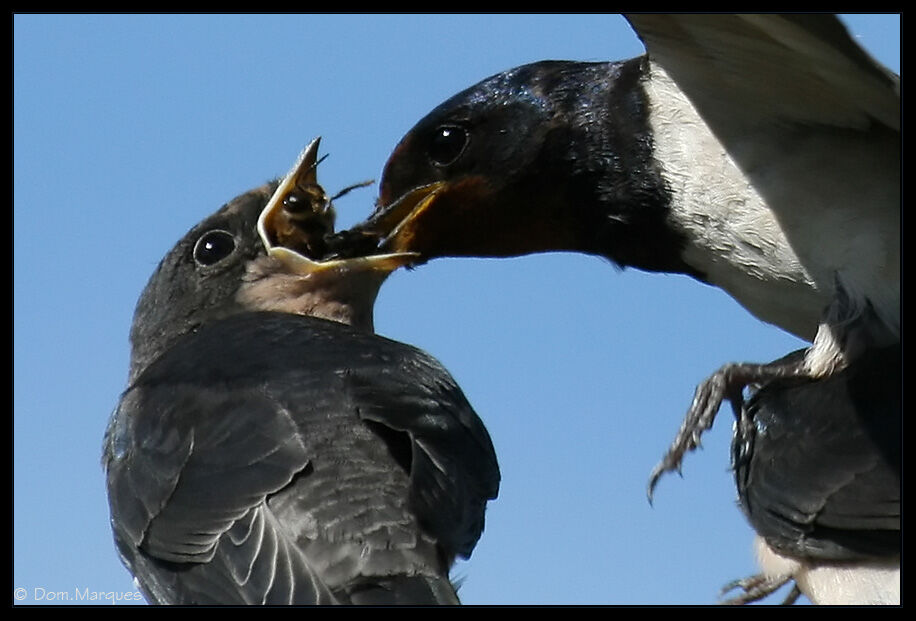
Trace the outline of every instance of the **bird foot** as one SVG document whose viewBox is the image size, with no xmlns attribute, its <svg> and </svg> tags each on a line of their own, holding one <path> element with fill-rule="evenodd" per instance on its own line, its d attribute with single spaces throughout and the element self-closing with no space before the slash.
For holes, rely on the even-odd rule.
<svg viewBox="0 0 916 621">
<path fill-rule="evenodd" d="M 652 503 L 654 490 L 661 476 L 668 472 L 680 472 L 682 460 L 687 453 L 701 446 L 701 435 L 712 427 L 713 423 L 723 401 L 730 401 L 736 419 L 740 420 L 744 399 L 743 392 L 746 387 L 780 378 L 798 375 L 804 373 L 803 358 L 792 355 L 768 364 L 740 363 L 729 363 L 719 369 L 697 387 L 693 401 L 674 440 L 660 462 L 653 469 L 650 475 L 647 494 L 650 504 Z"/>
<path fill-rule="evenodd" d="M 735 597 L 722 600 L 722 605 L 743 605 L 756 602 L 767 597 L 786 584 L 793 581 L 792 576 L 768 576 L 761 573 L 741 579 L 735 580 L 725 585 L 720 593 L 720 597 L 735 589 L 740 589 L 744 592 Z M 797 585 L 793 583 L 793 587 L 781 605 L 793 605 L 801 594 Z"/>
</svg>

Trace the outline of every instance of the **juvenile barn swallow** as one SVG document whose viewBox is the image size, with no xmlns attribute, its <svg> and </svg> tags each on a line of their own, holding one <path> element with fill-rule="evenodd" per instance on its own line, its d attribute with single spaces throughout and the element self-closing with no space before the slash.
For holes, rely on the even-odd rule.
<svg viewBox="0 0 916 621">
<path fill-rule="evenodd" d="M 635 14 L 626 16 L 646 46 L 647 55 L 619 62 L 542 61 L 501 72 L 451 97 L 418 122 L 397 145 L 384 168 L 376 213 L 340 239 L 359 240 L 361 252 L 415 252 L 417 263 L 445 256 L 510 256 L 547 251 L 573 251 L 602 256 L 621 267 L 686 274 L 724 290 L 757 317 L 813 343 L 804 354 L 765 364 L 729 363 L 700 385 L 674 442 L 650 476 L 649 497 L 662 474 L 679 469 L 686 453 L 694 449 L 726 399 L 740 417 L 744 388 L 783 378 L 824 379 L 842 371 L 872 349 L 892 348 L 900 342 L 900 78 L 868 57 L 834 15 L 681 15 Z"/>
<path fill-rule="evenodd" d="M 108 425 L 103 454 L 114 537 L 119 554 L 149 602 L 159 604 L 458 604 L 458 597 L 448 575 L 455 558 L 470 556 L 483 530 L 486 503 L 497 496 L 500 472 L 487 430 L 447 371 L 424 351 L 372 334 L 372 305 L 384 277 L 411 258 L 404 254 L 316 263 L 324 235 L 333 230 L 333 210 L 315 175 L 317 139 L 284 181 L 269 183 L 235 198 L 191 230 L 163 259 L 139 299 L 131 333 L 132 353 L 128 387 Z"/>
</svg>

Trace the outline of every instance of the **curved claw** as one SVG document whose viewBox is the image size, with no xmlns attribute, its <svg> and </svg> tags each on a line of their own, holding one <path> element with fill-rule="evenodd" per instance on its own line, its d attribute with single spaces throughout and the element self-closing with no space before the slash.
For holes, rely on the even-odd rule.
<svg viewBox="0 0 916 621">
<path fill-rule="evenodd" d="M 680 475 L 683 457 L 689 452 L 702 447 L 701 440 L 702 436 L 712 425 L 723 401 L 735 393 L 730 389 L 733 383 L 733 369 L 739 365 L 730 364 L 724 366 L 697 387 L 693 401 L 674 440 L 660 462 L 655 467 L 650 475 L 648 490 L 649 501 L 651 505 L 655 486 L 662 475 L 667 472 L 677 471 Z"/>
<path fill-rule="evenodd" d="M 724 605 L 743 605 L 764 599 L 794 579 L 790 576 L 768 576 L 762 573 L 731 581 L 723 586 L 719 594 L 720 599 L 726 594 L 736 589 L 740 589 L 744 592 L 732 598 L 725 599 L 720 602 Z M 801 594 L 796 584 L 781 605 L 792 605 Z"/>
<path fill-rule="evenodd" d="M 654 506 L 654 490 L 661 476 L 665 471 L 661 466 L 661 464 L 657 464 L 653 469 L 650 476 L 647 488 L 647 499 L 650 506 Z"/>
<path fill-rule="evenodd" d="M 662 459 L 651 472 L 648 488 L 649 503 L 652 503 L 654 489 L 660 477 L 667 472 L 676 471 L 680 474 L 682 460 L 687 453 L 701 447 L 701 436 L 711 428 L 723 401 L 729 400 L 737 420 L 741 420 L 742 407 L 744 402 L 743 391 L 749 384 L 760 383 L 790 376 L 796 376 L 804 373 L 803 357 L 792 355 L 768 364 L 730 363 L 723 366 L 700 384 L 696 389 L 693 401 L 684 418 L 677 435 Z"/>
</svg>

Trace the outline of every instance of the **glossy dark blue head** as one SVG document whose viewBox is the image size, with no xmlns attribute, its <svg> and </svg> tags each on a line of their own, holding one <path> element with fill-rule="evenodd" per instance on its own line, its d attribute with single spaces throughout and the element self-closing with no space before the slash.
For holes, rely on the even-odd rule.
<svg viewBox="0 0 916 621">
<path fill-rule="evenodd" d="M 626 265 L 626 234 L 608 232 L 609 228 L 636 221 L 647 213 L 646 206 L 659 207 L 666 198 L 655 190 L 663 186 L 646 165 L 652 158 L 641 79 L 644 63 L 640 58 L 618 63 L 587 63 L 563 61 L 544 61 L 515 68 L 489 78 L 448 99 L 416 124 L 395 148 L 383 171 L 378 208 L 372 220 L 387 250 L 418 252 L 425 260 L 441 256 L 509 256 L 548 251 L 575 251 L 603 254 Z"/>
</svg>

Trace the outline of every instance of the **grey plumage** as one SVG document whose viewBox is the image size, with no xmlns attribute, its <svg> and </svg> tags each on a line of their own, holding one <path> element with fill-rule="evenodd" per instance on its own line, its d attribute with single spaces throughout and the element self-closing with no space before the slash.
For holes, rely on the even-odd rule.
<svg viewBox="0 0 916 621">
<path fill-rule="evenodd" d="M 133 351 L 130 380 L 106 432 L 103 460 L 107 475 L 112 527 L 119 553 L 151 603 L 192 604 L 456 604 L 459 600 L 447 574 L 455 558 L 469 556 L 483 529 L 486 501 L 496 497 L 500 475 L 488 432 L 446 370 L 425 353 L 352 326 L 317 318 L 254 308 L 240 291 L 264 270 L 252 272 L 253 263 L 272 266 L 256 230 L 258 216 L 276 187 L 275 182 L 237 198 L 190 231 L 163 260 L 138 303 L 132 335 Z M 201 239 L 212 231 L 226 231 L 230 239 L 218 234 L 204 265 L 199 261 Z M 357 300 L 373 300 L 383 277 L 371 276 L 365 286 L 376 288 Z M 361 274 L 342 274 L 340 278 L 362 279 Z"/>
</svg>

